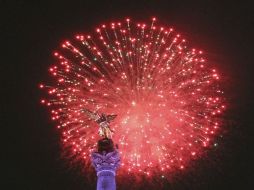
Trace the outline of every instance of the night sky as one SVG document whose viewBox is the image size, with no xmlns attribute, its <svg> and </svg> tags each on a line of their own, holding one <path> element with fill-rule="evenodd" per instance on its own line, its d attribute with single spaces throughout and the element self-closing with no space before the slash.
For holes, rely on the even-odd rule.
<svg viewBox="0 0 254 190">
<path fill-rule="evenodd" d="M 60 43 L 67 39 L 72 39 L 76 33 L 93 33 L 96 26 L 105 22 L 121 20 L 128 17 L 138 20 L 149 22 L 152 16 L 157 16 L 160 25 L 172 26 L 197 48 L 205 51 L 208 59 L 223 74 L 224 87 L 229 105 L 225 118 L 225 131 L 217 149 L 209 152 L 206 158 L 197 162 L 189 173 L 177 176 L 173 182 L 164 182 L 164 189 L 185 190 L 254 189 L 253 145 L 254 117 L 253 104 L 254 46 L 254 6 L 246 1 L 241 1 L 237 3 L 217 1 L 172 1 L 168 0 L 104 1 L 43 1 L 39 2 L 19 0 L 14 1 L 0 0 L 1 64 L 1 82 L 2 88 L 1 117 L 1 137 L 2 143 L 1 159 L 3 166 L 1 170 L 1 180 L 4 184 L 0 186 L 0 189 L 41 190 L 74 190 L 95 189 L 96 178 L 89 182 L 84 180 L 84 175 L 77 166 L 71 168 L 61 156 L 58 132 L 53 122 L 51 122 L 46 108 L 40 105 L 39 101 L 43 94 L 38 88 L 38 84 L 42 81 L 49 81 L 48 67 L 55 61 L 52 52 L 59 47 Z M 150 189 L 148 186 L 141 189 Z"/>
</svg>

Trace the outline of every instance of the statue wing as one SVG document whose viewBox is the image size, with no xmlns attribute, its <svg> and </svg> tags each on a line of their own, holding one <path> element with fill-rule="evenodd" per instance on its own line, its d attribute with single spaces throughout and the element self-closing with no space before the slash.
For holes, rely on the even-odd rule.
<svg viewBox="0 0 254 190">
<path fill-rule="evenodd" d="M 109 122 L 114 120 L 117 116 L 116 114 L 112 115 L 107 115 L 107 121 Z"/>
<path fill-rule="evenodd" d="M 100 118 L 99 114 L 93 112 L 87 109 L 83 109 L 83 112 L 90 118 L 96 121 L 97 120 Z"/>
</svg>

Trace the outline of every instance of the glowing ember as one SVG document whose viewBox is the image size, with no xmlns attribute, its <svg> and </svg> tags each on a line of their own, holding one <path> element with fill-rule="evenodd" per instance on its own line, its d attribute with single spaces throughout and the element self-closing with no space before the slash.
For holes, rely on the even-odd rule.
<svg viewBox="0 0 254 190">
<path fill-rule="evenodd" d="M 155 26 L 155 18 L 150 25 L 132 23 L 129 18 L 123 23 L 118 22 L 100 26 L 96 30 L 96 37 L 85 35 L 77 35 L 75 40 L 62 43 L 62 50 L 54 53 L 59 63 L 50 67 L 49 71 L 53 76 L 55 80 L 51 86 L 41 84 L 39 88 L 47 88 L 50 98 L 42 99 L 41 103 L 52 107 L 51 113 L 53 120 L 57 120 L 59 129 L 63 135 L 63 144 L 72 149 L 71 153 L 85 160 L 85 165 L 90 165 L 89 159 L 90 153 L 94 148 L 99 137 L 97 133 L 98 127 L 95 122 L 89 119 L 86 114 L 82 112 L 84 108 L 101 113 L 112 114 L 117 114 L 117 118 L 112 122 L 111 127 L 114 131 L 113 140 L 119 144 L 122 161 L 121 174 L 131 173 L 136 174 L 144 174 L 150 176 L 156 173 L 170 173 L 176 170 L 184 169 L 190 160 L 200 156 L 203 150 L 211 145 L 220 127 L 220 116 L 224 109 L 222 92 L 218 86 L 219 76 L 216 70 L 209 67 L 202 56 L 202 51 L 188 48 L 184 39 L 171 28 Z"/>
</svg>

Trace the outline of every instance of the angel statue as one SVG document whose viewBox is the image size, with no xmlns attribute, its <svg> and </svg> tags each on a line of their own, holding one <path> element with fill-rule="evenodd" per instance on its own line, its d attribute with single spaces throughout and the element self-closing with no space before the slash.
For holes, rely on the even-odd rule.
<svg viewBox="0 0 254 190">
<path fill-rule="evenodd" d="M 87 109 L 82 109 L 83 112 L 91 119 L 97 122 L 99 126 L 99 134 L 101 137 L 111 139 L 112 137 L 112 131 L 109 126 L 110 122 L 114 120 L 115 119 L 117 115 L 107 115 L 103 113 L 101 115 L 97 112 L 93 112 Z"/>
</svg>

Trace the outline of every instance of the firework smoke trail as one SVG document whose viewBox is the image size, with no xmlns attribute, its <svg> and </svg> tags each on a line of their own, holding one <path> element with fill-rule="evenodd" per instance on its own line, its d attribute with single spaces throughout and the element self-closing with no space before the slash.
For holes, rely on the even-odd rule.
<svg viewBox="0 0 254 190">
<path fill-rule="evenodd" d="M 55 82 L 49 86 L 43 84 L 39 86 L 48 90 L 49 96 L 40 102 L 51 107 L 52 120 L 56 120 L 63 137 L 63 144 L 70 150 L 72 155 L 84 160 L 84 166 L 90 165 L 89 156 L 99 138 L 97 134 L 98 128 L 95 122 L 90 120 L 82 111 L 83 108 L 109 114 L 113 113 L 118 115 L 111 127 L 114 131 L 113 140 L 119 144 L 122 161 L 122 166 L 120 170 L 120 176 L 128 173 L 151 176 L 157 173 L 162 174 L 184 169 L 188 165 L 189 161 L 202 155 L 203 150 L 210 147 L 214 142 L 215 137 L 220 133 L 220 116 L 224 109 L 223 93 L 219 87 L 219 76 L 215 69 L 209 67 L 202 55 L 201 51 L 188 48 L 184 39 L 171 28 L 156 26 L 154 17 L 150 25 L 133 23 L 128 18 L 122 23 L 118 22 L 100 26 L 96 30 L 97 34 L 93 37 L 89 35 L 77 35 L 75 40 L 71 42 L 67 41 L 62 44 L 62 49 L 54 54 L 57 59 L 58 63 L 50 67 L 49 71 L 53 76 Z"/>
</svg>

